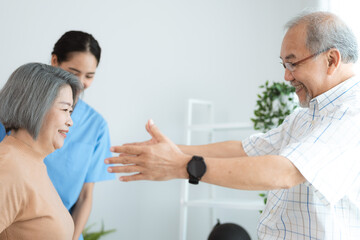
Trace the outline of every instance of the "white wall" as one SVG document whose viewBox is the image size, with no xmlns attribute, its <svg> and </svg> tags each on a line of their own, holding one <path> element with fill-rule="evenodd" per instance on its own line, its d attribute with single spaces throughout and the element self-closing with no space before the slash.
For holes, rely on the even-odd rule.
<svg viewBox="0 0 360 240">
<path fill-rule="evenodd" d="M 328 0 L 329 2 L 329 9 L 336 14 L 341 17 L 352 30 L 357 38 L 358 42 L 358 46 L 360 46 L 360 28 L 359 24 L 360 18 L 358 10 L 360 6 L 360 2 L 355 0 L 346 0 L 340 1 L 332 0 Z M 358 61 L 355 65 L 355 70 L 357 74 L 360 73 L 360 62 Z"/>
<path fill-rule="evenodd" d="M 305 8 L 313 8 L 318 6 L 320 1 L 308 0 L 304 1 L 292 0 L 255 0 L 251 1 L 237 0 L 111 0 L 104 1 L 92 0 L 64 0 L 60 1 L 38 0 L 0 0 L 0 86 L 4 84 L 11 72 L 20 65 L 32 61 L 49 63 L 53 44 L 66 31 L 76 29 L 90 32 L 98 39 L 103 49 L 103 55 L 93 86 L 85 94 L 85 100 L 97 109 L 109 122 L 113 144 L 120 144 L 148 139 L 144 126 L 147 118 L 153 118 L 162 131 L 177 143 L 184 143 L 186 104 L 188 98 L 196 98 L 214 101 L 216 110 L 216 121 L 249 121 L 254 108 L 259 85 L 266 80 L 275 81 L 283 81 L 283 71 L 279 61 L 279 55 L 284 23 L 291 17 Z M 175 180 L 167 182 L 142 182 L 124 183 L 117 181 L 96 184 L 93 212 L 88 223 L 99 223 L 104 220 L 106 228 L 116 228 L 117 232 L 103 239 L 124 239 L 129 240 L 148 239 L 167 240 L 178 239 L 179 212 L 180 181 Z M 205 239 L 210 230 L 207 224 L 208 210 L 193 210 L 195 220 L 189 228 L 189 239 Z M 245 222 L 254 239 L 258 212 L 232 212 L 227 215 L 239 216 L 239 222 Z"/>
</svg>

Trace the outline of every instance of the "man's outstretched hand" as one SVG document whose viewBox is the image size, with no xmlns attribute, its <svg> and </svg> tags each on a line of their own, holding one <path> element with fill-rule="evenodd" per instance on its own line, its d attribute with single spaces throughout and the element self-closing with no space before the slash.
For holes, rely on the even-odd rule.
<svg viewBox="0 0 360 240">
<path fill-rule="evenodd" d="M 110 164 L 121 164 L 123 165 L 112 166 L 108 168 L 108 171 L 114 173 L 134 173 L 133 175 L 123 176 L 119 177 L 121 181 L 149 180 L 157 181 L 161 181 L 179 178 L 189 178 L 186 170 L 186 166 L 191 157 L 183 153 L 173 142 L 160 132 L 160 131 L 150 119 L 146 125 L 146 129 L 153 138 L 151 140 L 139 143 L 135 143 L 125 144 L 121 146 L 114 146 L 110 149 L 112 152 L 119 153 L 119 156 L 105 159 L 105 163 Z"/>
</svg>

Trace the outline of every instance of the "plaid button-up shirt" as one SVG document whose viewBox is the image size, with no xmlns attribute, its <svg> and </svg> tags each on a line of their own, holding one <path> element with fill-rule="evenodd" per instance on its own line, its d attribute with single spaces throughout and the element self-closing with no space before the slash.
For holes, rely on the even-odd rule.
<svg viewBox="0 0 360 240">
<path fill-rule="evenodd" d="M 268 155 L 281 155 L 289 159 L 308 181 L 289 189 L 274 190 L 269 192 L 267 205 L 260 218 L 258 229 L 259 239 L 316 239 L 320 240 L 329 239 L 360 239 L 360 80 L 353 77 L 311 100 L 309 108 L 298 109 L 286 119 L 282 125 L 264 134 L 256 134 L 243 141 L 244 149 L 249 156 Z"/>
</svg>

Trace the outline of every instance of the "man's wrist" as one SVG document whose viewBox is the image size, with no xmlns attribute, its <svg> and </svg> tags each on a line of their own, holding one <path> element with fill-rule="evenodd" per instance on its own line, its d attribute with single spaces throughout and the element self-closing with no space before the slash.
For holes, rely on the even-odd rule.
<svg viewBox="0 0 360 240">
<path fill-rule="evenodd" d="M 179 177 L 177 178 L 184 179 L 188 179 L 189 177 L 189 175 L 187 171 L 187 166 L 188 162 L 192 159 L 192 156 L 191 155 L 183 154 L 183 156 L 182 156 L 180 161 L 181 163 L 179 173 Z"/>
</svg>

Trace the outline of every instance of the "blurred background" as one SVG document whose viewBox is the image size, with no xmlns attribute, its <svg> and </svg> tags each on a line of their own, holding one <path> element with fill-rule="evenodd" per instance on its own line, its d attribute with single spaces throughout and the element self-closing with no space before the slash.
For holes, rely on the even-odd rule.
<svg viewBox="0 0 360 240">
<path fill-rule="evenodd" d="M 109 125 L 113 145 L 150 139 L 144 128 L 147 119 L 152 118 L 165 135 L 180 144 L 186 144 L 186 128 L 187 106 L 189 98 L 201 99 L 213 102 L 215 113 L 215 122 L 238 122 L 250 124 L 260 87 L 267 79 L 271 82 L 282 82 L 284 72 L 279 57 L 285 22 L 304 10 L 328 10 L 339 14 L 352 23 L 356 22 L 356 1 L 316 0 L 255 0 L 251 1 L 239 0 L 66 0 L 59 1 L 38 0 L 0 0 L 0 87 L 4 84 L 12 72 L 21 65 L 28 62 L 49 63 L 53 45 L 64 32 L 71 30 L 81 30 L 91 33 L 99 42 L 103 50 L 102 57 L 93 85 L 84 94 L 83 99 L 104 116 Z M 126 183 L 115 181 L 96 183 L 92 214 L 87 225 L 95 224 L 92 229 L 100 229 L 102 220 L 106 229 L 116 229 L 115 233 L 105 236 L 105 240 L 115 239 L 138 240 L 146 239 L 167 240 L 179 239 L 181 180 L 174 180 L 166 182 L 136 182 Z M 210 214 L 211 208 L 191 207 L 189 211 L 186 237 L 190 240 L 206 239 L 211 230 L 214 216 Z M 216 218 L 223 222 L 234 222 L 243 226 L 255 240 L 257 223 L 260 215 L 259 210 L 216 209 Z M 258 192 L 249 192 L 217 188 L 217 196 L 240 200 L 259 201 Z M 240 140 L 255 131 L 233 132 L 216 136 L 215 140 Z M 209 193 L 207 184 L 190 188 L 191 198 L 207 198 Z"/>
</svg>

